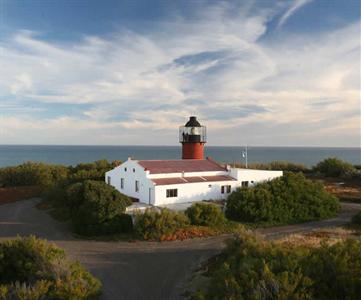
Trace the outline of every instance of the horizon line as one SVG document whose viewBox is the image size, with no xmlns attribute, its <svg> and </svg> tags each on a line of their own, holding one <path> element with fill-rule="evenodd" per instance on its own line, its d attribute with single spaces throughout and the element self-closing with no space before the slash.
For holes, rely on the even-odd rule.
<svg viewBox="0 0 361 300">
<path fill-rule="evenodd" d="M 181 145 L 174 145 L 164 144 L 160 145 L 132 144 L 120 144 L 122 145 L 110 144 L 99 145 L 93 144 L 0 144 L 0 148 L 2 146 L 52 146 L 57 147 L 57 146 L 80 147 L 181 147 Z M 359 146 L 323 146 L 289 145 L 280 145 L 276 146 L 272 145 L 255 145 L 245 144 L 243 145 L 207 145 L 204 147 L 212 147 L 225 148 L 229 147 L 230 148 L 243 147 L 248 146 L 246 147 L 261 148 L 350 148 L 361 149 L 361 145 Z"/>
</svg>

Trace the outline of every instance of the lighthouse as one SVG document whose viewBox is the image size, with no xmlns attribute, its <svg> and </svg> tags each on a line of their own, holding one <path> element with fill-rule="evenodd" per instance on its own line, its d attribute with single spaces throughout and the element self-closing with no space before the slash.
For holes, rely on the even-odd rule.
<svg viewBox="0 0 361 300">
<path fill-rule="evenodd" d="M 204 159 L 204 145 L 206 142 L 206 127 L 201 125 L 197 120 L 196 116 L 191 116 L 188 121 L 184 126 L 180 126 L 179 131 L 179 140 L 182 145 L 182 159 Z"/>
<path fill-rule="evenodd" d="M 177 210 L 187 207 L 190 203 L 202 200 L 226 200 L 229 195 L 239 187 L 250 187 L 261 182 L 268 181 L 283 175 L 283 171 L 257 170 L 234 168 L 222 165 L 211 159 L 204 159 L 204 146 L 206 142 L 206 127 L 201 125 L 195 116 L 191 116 L 184 126 L 179 126 L 179 141 L 182 145 L 182 159 L 160 160 L 141 160 L 129 158 L 120 165 L 105 173 L 105 182 L 115 188 L 123 194 L 139 202 L 126 208 L 126 213 L 131 214 L 145 210 L 151 205 Z"/>
</svg>

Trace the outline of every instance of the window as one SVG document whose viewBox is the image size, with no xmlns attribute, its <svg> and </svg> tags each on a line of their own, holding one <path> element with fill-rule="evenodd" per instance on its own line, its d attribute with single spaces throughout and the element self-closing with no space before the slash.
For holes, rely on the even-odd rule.
<svg viewBox="0 0 361 300">
<path fill-rule="evenodd" d="M 242 181 L 242 184 L 241 182 L 242 187 L 248 187 L 249 183 L 248 181 Z"/>
<path fill-rule="evenodd" d="M 107 184 L 110 185 L 111 183 L 111 178 L 109 175 L 107 178 Z"/>
<path fill-rule="evenodd" d="M 137 179 L 135 182 L 135 192 L 139 192 L 139 182 Z"/>
<path fill-rule="evenodd" d="M 122 190 L 123 188 L 124 190 L 124 178 L 121 178 L 120 186 Z"/>
<path fill-rule="evenodd" d="M 133 168 L 133 173 L 135 173 L 135 168 Z"/>
<path fill-rule="evenodd" d="M 210 188 L 213 186 L 210 184 L 207 186 Z"/>
<path fill-rule="evenodd" d="M 124 169 L 125 173 L 127 170 L 126 166 Z"/>
<path fill-rule="evenodd" d="M 231 186 L 229 185 L 224 185 L 226 186 L 221 186 L 221 192 L 222 194 L 226 193 L 230 193 L 231 191 Z"/>
<path fill-rule="evenodd" d="M 176 189 L 167 189 L 166 192 L 166 197 L 168 198 L 173 197 L 177 197 L 178 195 L 178 190 Z"/>
</svg>

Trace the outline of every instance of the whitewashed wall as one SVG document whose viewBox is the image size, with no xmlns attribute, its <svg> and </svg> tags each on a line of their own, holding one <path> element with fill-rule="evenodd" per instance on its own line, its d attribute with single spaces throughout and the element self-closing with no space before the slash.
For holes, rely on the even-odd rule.
<svg viewBox="0 0 361 300">
<path fill-rule="evenodd" d="M 275 171 L 263 170 L 245 169 L 231 168 L 230 172 L 230 176 L 238 180 L 240 186 L 242 181 L 248 181 L 250 185 L 253 185 L 257 183 L 270 180 L 283 176 L 283 171 Z"/>
<path fill-rule="evenodd" d="M 205 200 L 215 200 L 226 199 L 229 194 L 227 194 L 226 189 L 224 194 L 221 193 L 221 185 L 231 185 L 231 192 L 235 190 L 238 185 L 236 181 L 220 181 L 218 182 L 207 182 L 189 183 L 183 184 L 163 185 L 155 186 L 155 193 L 156 205 L 160 205 L 178 203 L 191 202 Z M 178 189 L 178 197 L 166 197 L 166 189 Z"/>
<path fill-rule="evenodd" d="M 107 182 L 109 176 L 111 179 L 111 185 L 122 193 L 131 197 L 137 198 L 140 202 L 153 205 L 162 205 L 166 204 L 190 202 L 203 200 L 220 199 L 225 199 L 228 195 L 227 193 L 221 194 L 221 185 L 231 185 L 231 192 L 242 185 L 242 181 L 248 181 L 250 186 L 260 182 L 274 179 L 283 175 L 283 171 L 276 171 L 260 170 L 232 168 L 228 171 L 204 172 L 185 173 L 182 175 L 188 177 L 199 176 L 228 175 L 236 179 L 236 181 L 204 182 L 168 185 L 154 185 L 151 179 L 158 178 L 181 177 L 182 173 L 160 174 L 149 174 L 149 171 L 145 171 L 136 161 L 129 160 L 105 174 L 105 181 Z M 178 189 L 178 197 L 166 197 L 166 189 Z M 135 191 L 135 180 L 139 180 L 139 192 Z M 121 188 L 121 178 L 124 178 L 124 189 Z"/>
<path fill-rule="evenodd" d="M 111 178 L 111 185 L 115 187 L 119 191 L 125 195 L 139 199 L 140 202 L 148 204 L 154 204 L 154 187 L 153 182 L 149 179 L 147 177 L 148 172 L 145 172 L 143 168 L 135 161 L 127 160 L 127 161 L 110 171 L 106 172 L 105 176 L 105 180 L 107 183 L 107 177 L 110 176 Z M 137 179 L 139 182 L 139 190 L 137 193 L 135 190 L 135 182 Z M 125 188 L 121 189 L 121 178 L 124 178 L 124 187 Z M 127 171 L 124 171 L 126 167 Z"/>
</svg>

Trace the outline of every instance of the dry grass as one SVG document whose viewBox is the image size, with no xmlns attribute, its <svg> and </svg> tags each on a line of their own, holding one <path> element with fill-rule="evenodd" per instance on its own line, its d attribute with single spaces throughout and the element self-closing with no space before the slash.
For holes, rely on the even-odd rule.
<svg viewBox="0 0 361 300">
<path fill-rule="evenodd" d="M 317 177 L 313 177 L 309 179 L 320 181 L 325 185 L 325 189 L 330 193 L 338 197 L 341 201 L 356 202 L 361 203 L 361 180 L 350 179 L 346 180 L 347 179 L 333 178 Z"/>
<path fill-rule="evenodd" d="M 361 241 L 361 236 L 358 230 L 352 228 L 340 227 L 331 227 L 327 228 L 319 229 L 306 233 L 295 234 L 280 238 L 275 242 L 282 245 L 291 247 L 298 246 L 319 247 L 322 243 L 326 243 L 331 245 L 336 243 L 350 238 L 355 239 Z"/>
<path fill-rule="evenodd" d="M 40 195 L 43 189 L 39 186 L 19 186 L 17 187 L 12 187 L 0 188 L 0 204 L 3 204 L 13 202 L 18 200 L 31 198 L 36 197 Z"/>
<path fill-rule="evenodd" d="M 339 185 L 341 184 L 331 183 L 326 183 L 325 187 L 328 192 L 336 196 L 342 201 L 361 202 L 361 186 L 348 186 L 347 184 Z"/>
</svg>

